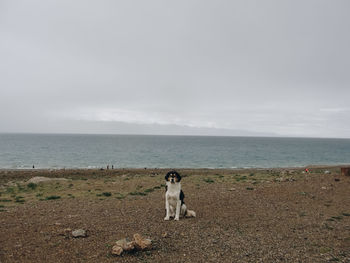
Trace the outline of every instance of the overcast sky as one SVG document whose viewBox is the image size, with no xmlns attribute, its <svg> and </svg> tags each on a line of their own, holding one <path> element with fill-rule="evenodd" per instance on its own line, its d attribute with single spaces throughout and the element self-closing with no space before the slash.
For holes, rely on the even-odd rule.
<svg viewBox="0 0 350 263">
<path fill-rule="evenodd" d="M 350 137 L 350 0 L 282 0 L 174 1 L 154 0 L 126 1 L 105 0 L 91 1 L 36 0 L 26 1 L 0 0 L 0 132 L 156 133 L 171 134 L 218 134 L 247 135 L 263 135 L 321 137 Z"/>
</svg>

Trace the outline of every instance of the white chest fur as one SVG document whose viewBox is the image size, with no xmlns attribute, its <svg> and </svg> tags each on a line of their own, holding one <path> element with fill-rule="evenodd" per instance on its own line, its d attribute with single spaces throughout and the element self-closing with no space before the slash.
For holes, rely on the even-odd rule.
<svg viewBox="0 0 350 263">
<path fill-rule="evenodd" d="M 167 188 L 166 197 L 169 199 L 174 199 L 178 200 L 180 198 L 181 184 L 182 183 L 177 183 L 173 184 L 169 182 L 167 182 Z"/>
</svg>

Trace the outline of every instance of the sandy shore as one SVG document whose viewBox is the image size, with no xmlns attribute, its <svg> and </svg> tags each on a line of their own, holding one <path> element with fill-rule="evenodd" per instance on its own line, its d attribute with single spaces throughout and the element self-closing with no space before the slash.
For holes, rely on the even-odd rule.
<svg viewBox="0 0 350 263">
<path fill-rule="evenodd" d="M 350 177 L 341 177 L 339 167 L 312 167 L 309 173 L 304 173 L 302 168 L 255 169 L 237 170 L 177 169 L 184 176 L 182 181 L 186 204 L 197 213 L 197 218 L 192 218 L 168 222 L 164 222 L 164 175 L 167 170 L 159 169 L 79 170 L 0 170 L 0 262 L 329 262 L 333 261 L 350 262 Z M 153 250 L 123 255 L 120 259 L 111 254 L 111 248 L 117 240 L 126 237 L 131 238 L 134 233 L 139 233 L 153 240 Z M 65 178 L 66 180 L 56 180 L 29 184 L 28 180 L 34 177 Z M 88 237 L 82 238 L 73 238 L 70 234 L 70 230 L 87 229 Z"/>
</svg>

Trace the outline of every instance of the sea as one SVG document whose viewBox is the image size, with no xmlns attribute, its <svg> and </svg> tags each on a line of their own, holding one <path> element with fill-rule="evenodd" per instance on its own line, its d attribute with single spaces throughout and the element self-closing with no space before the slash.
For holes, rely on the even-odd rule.
<svg viewBox="0 0 350 263">
<path fill-rule="evenodd" d="M 230 169 L 237 168 L 301 167 L 311 165 L 345 165 L 350 164 L 350 139 L 296 138 L 254 137 L 229 137 L 195 136 L 121 135 L 93 135 L 71 134 L 0 134 L 0 169 L 31 169 L 33 166 L 38 169 L 85 168 L 106 168 L 107 166 L 117 168 L 226 168 Z"/>
</svg>

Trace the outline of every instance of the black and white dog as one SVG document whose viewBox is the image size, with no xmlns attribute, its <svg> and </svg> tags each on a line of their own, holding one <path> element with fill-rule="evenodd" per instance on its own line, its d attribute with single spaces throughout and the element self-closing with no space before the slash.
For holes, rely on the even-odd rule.
<svg viewBox="0 0 350 263">
<path fill-rule="evenodd" d="M 165 203 L 166 207 L 166 215 L 164 220 L 168 220 L 172 217 L 174 217 L 174 220 L 179 220 L 180 215 L 187 217 L 196 217 L 196 213 L 192 210 L 188 210 L 184 202 L 184 194 L 181 188 L 181 177 L 179 173 L 175 171 L 170 171 L 165 175 L 166 185 Z"/>
</svg>

